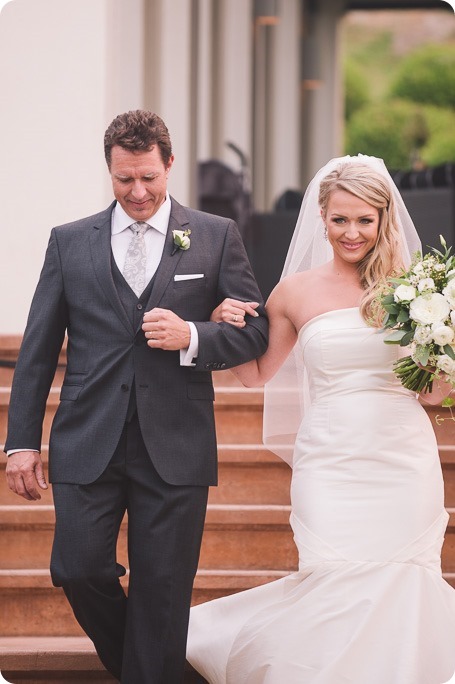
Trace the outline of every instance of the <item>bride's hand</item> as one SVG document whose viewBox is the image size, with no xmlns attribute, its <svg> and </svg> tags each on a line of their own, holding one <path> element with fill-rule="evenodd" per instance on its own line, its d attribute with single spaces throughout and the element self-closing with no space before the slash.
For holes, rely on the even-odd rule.
<svg viewBox="0 0 455 684">
<path fill-rule="evenodd" d="M 256 302 L 244 302 L 230 298 L 226 298 L 212 313 L 210 319 L 213 322 L 225 322 L 237 327 L 242 328 L 245 326 L 245 315 L 250 315 L 256 317 L 260 314 L 256 313 L 256 309 L 260 304 Z"/>
<path fill-rule="evenodd" d="M 431 405 L 439 405 L 453 393 L 454 389 L 446 374 L 440 371 L 439 370 L 438 376 L 434 378 L 431 391 L 426 390 L 419 393 L 420 399 L 425 403 Z M 436 369 L 437 368 L 425 367 L 424 370 L 435 373 Z"/>
</svg>

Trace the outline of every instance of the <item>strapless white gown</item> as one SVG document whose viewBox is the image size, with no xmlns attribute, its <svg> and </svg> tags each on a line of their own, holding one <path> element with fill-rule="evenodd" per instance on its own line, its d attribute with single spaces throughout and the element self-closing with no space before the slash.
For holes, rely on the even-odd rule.
<svg viewBox="0 0 455 684">
<path fill-rule="evenodd" d="M 299 571 L 272 583 L 198 606 L 191 610 L 187 660 L 212 684 L 441 684 L 450 680 L 455 670 L 455 591 L 442 579 L 440 554 L 448 518 L 443 501 L 443 483 L 435 436 L 428 417 L 413 394 L 402 387 L 391 368 L 400 348 L 384 344 L 383 334 L 365 325 L 358 309 L 344 309 L 319 315 L 303 327 L 298 338 L 309 376 L 311 403 L 296 439 L 291 494 L 292 511 L 290 520 L 299 554 Z"/>
</svg>

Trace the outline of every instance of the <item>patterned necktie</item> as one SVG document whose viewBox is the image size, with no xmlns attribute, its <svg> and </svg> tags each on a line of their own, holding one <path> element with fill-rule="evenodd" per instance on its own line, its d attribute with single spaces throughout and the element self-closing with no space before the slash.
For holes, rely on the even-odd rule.
<svg viewBox="0 0 455 684">
<path fill-rule="evenodd" d="M 146 285 L 146 248 L 144 236 L 145 232 L 149 228 L 149 224 L 142 222 L 133 223 L 129 228 L 134 232 L 127 251 L 124 266 L 123 275 L 131 288 L 135 293 L 138 298 L 144 290 Z"/>
</svg>

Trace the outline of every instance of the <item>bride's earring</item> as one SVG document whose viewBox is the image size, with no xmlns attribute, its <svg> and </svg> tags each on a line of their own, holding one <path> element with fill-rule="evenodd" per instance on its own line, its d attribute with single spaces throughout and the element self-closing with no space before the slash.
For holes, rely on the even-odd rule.
<svg viewBox="0 0 455 684">
<path fill-rule="evenodd" d="M 324 238 L 327 242 L 328 238 L 328 234 L 327 227 L 325 224 L 324 229 Z"/>
</svg>

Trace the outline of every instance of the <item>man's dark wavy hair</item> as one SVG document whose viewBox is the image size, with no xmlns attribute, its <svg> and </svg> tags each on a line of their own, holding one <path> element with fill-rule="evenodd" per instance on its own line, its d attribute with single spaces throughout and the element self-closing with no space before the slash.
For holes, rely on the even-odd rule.
<svg viewBox="0 0 455 684">
<path fill-rule="evenodd" d="M 104 141 L 104 149 L 106 162 L 109 169 L 111 165 L 111 155 L 112 147 L 117 145 L 128 151 L 148 151 L 156 144 L 159 149 L 163 163 L 167 166 L 172 155 L 172 146 L 168 130 L 162 119 L 157 114 L 144 110 L 134 110 L 119 115 L 113 120 L 105 132 Z"/>
</svg>

